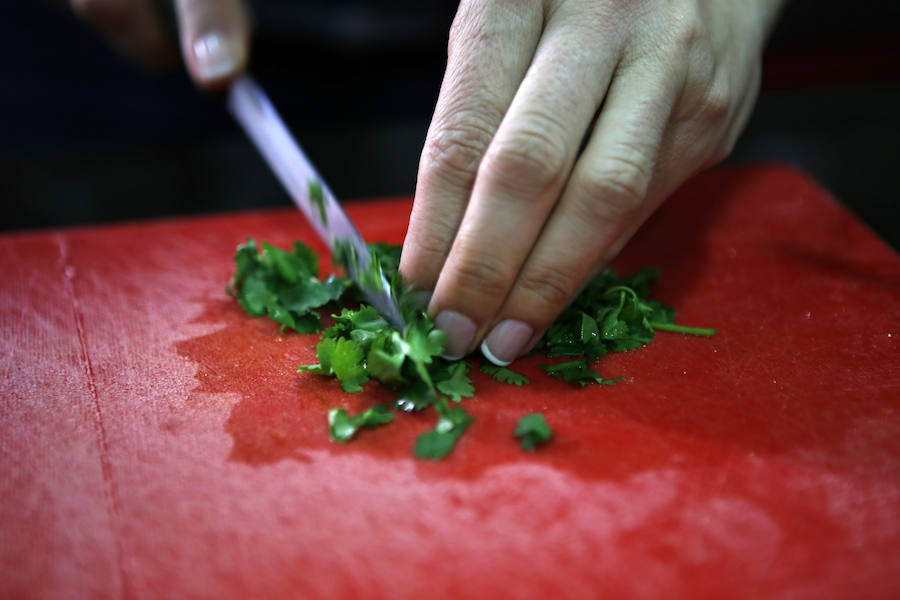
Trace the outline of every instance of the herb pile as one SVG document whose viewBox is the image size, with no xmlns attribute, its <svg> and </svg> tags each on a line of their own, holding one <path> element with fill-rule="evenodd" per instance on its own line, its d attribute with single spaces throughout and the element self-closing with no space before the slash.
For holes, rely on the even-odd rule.
<svg viewBox="0 0 900 600">
<path fill-rule="evenodd" d="M 252 239 L 238 247 L 235 256 L 235 272 L 226 289 L 250 316 L 265 316 L 302 334 L 321 331 L 320 309 L 339 300 L 356 308 L 342 307 L 340 314 L 333 314 L 334 324 L 323 331 L 316 349 L 317 364 L 299 366 L 297 371 L 335 377 L 348 393 L 360 392 L 371 379 L 397 390 L 394 408 L 408 413 L 434 407 L 438 417 L 435 428 L 418 437 L 413 451 L 416 457 L 437 460 L 448 454 L 474 419 L 459 404 L 476 393 L 469 376 L 470 364 L 465 361 L 449 361 L 441 357 L 447 338 L 419 307 L 412 305 L 410 293 L 403 288 L 398 272 L 400 247 L 373 243 L 370 279 L 387 277 L 406 324 L 402 332 L 394 330 L 375 309 L 359 302 L 359 295 L 344 293 L 354 289 L 349 278 L 332 275 L 321 281 L 318 276 L 318 257 L 314 251 L 298 240 L 290 253 L 262 242 L 260 250 Z M 614 384 L 617 380 L 604 379 L 589 366 L 607 353 L 632 350 L 652 341 L 657 330 L 712 336 L 714 330 L 675 326 L 673 310 L 647 298 L 651 285 L 659 278 L 659 269 L 647 268 L 622 279 L 609 269 L 593 280 L 549 328 L 534 350 L 550 357 L 571 357 L 570 361 L 540 367 L 550 375 L 577 386 Z M 352 417 L 342 409 L 333 409 L 327 414 L 331 437 L 336 442 L 347 442 L 362 428 L 376 427 L 391 422 L 394 416 L 387 406 L 379 405 Z M 551 440 L 554 434 L 541 414 L 523 416 L 514 432 L 525 451 Z M 519 386 L 530 383 L 527 377 L 511 369 L 484 363 L 479 369 L 502 383 Z"/>
</svg>

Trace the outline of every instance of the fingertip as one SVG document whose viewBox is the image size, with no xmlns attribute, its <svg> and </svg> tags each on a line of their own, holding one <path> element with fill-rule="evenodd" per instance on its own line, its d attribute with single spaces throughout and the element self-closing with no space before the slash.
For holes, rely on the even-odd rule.
<svg viewBox="0 0 900 600">
<path fill-rule="evenodd" d="M 244 36 L 229 34 L 218 31 L 209 31 L 195 38 L 190 45 L 191 58 L 188 62 L 189 69 L 195 81 L 201 86 L 211 88 L 217 87 L 227 84 L 241 74 L 246 64 L 247 52 L 247 42 Z"/>
<path fill-rule="evenodd" d="M 512 319 L 508 319 L 498 323 L 485 338 L 480 347 L 482 354 L 490 361 L 498 366 L 507 366 L 527 350 L 529 343 L 534 336 L 535 331 L 532 326 L 522 321 Z"/>
</svg>

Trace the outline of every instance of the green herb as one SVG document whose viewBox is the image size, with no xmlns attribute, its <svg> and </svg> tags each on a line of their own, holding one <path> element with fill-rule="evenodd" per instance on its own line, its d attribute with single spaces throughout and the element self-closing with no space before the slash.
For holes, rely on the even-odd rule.
<svg viewBox="0 0 900 600">
<path fill-rule="evenodd" d="M 363 352 L 352 340 L 341 338 L 330 338 L 322 341 L 316 348 L 319 363 L 315 365 L 302 365 L 297 367 L 298 372 L 307 372 L 336 377 L 346 392 L 357 392 L 362 390 L 362 385 L 370 379 L 363 361 Z"/>
<path fill-rule="evenodd" d="M 420 458 L 438 459 L 448 454 L 473 420 L 460 406 L 449 406 L 448 401 L 458 403 L 475 395 L 467 361 L 451 362 L 441 357 L 447 338 L 423 312 L 412 292 L 404 288 L 399 273 L 400 246 L 377 244 L 370 246 L 371 266 L 359 275 L 362 286 L 382 288 L 387 281 L 406 325 L 403 331 L 395 331 L 375 309 L 362 303 L 356 310 L 345 307 L 333 317 L 335 323 L 324 331 L 316 348 L 317 364 L 298 366 L 298 371 L 336 377 L 345 392 L 359 392 L 371 378 L 398 391 L 394 407 L 405 412 L 421 411 L 433 406 L 439 417 L 436 427 L 418 437 L 413 453 Z M 653 340 L 656 330 L 698 335 L 713 335 L 715 330 L 675 325 L 673 310 L 647 298 L 650 287 L 659 277 L 659 269 L 648 268 L 622 278 L 609 268 L 591 282 L 550 327 L 535 348 L 549 357 L 570 357 L 566 362 L 540 367 L 550 375 L 574 385 L 611 385 L 623 378 L 606 379 L 589 366 L 607 353 L 636 349 Z M 331 276 L 322 281 L 318 279 L 318 256 L 302 242 L 296 242 L 290 253 L 263 243 L 259 252 L 253 239 L 237 248 L 234 274 L 227 289 L 251 316 L 267 316 L 286 327 L 305 333 L 320 331 L 319 308 L 339 299 L 350 284 L 349 278 Z M 348 441 L 359 428 L 387 423 L 394 418 L 386 407 L 379 406 L 352 417 L 339 408 L 328 412 L 332 439 Z M 552 438 L 552 432 L 541 414 L 524 416 L 516 430 L 526 451 Z M 518 386 L 530 383 L 527 377 L 508 368 L 483 363 L 479 370 L 501 382 Z M 332 262 L 345 268 L 358 262 L 355 248 L 347 243 L 335 242 Z M 323 192 L 310 183 L 310 196 L 325 219 Z"/>
<path fill-rule="evenodd" d="M 451 364 L 446 367 L 446 378 L 443 378 L 443 371 L 438 379 L 436 377 L 436 386 L 437 390 L 446 395 L 455 402 L 460 403 L 462 398 L 472 398 L 476 392 L 468 375 L 470 368 L 469 364 L 463 361 L 459 361 Z"/>
<path fill-rule="evenodd" d="M 323 225 L 327 225 L 327 217 L 324 194 L 320 183 L 311 179 L 308 183 L 308 194 L 311 203 L 318 208 L 319 216 Z"/>
<path fill-rule="evenodd" d="M 414 455 L 420 458 L 435 460 L 441 459 L 453 449 L 457 441 L 474 420 L 460 407 L 449 408 L 444 399 L 440 399 L 434 404 L 439 414 L 439 419 L 435 428 L 419 436 L 416 441 L 414 449 Z"/>
<path fill-rule="evenodd" d="M 489 363 L 485 363 L 480 366 L 480 372 L 490 375 L 496 380 L 500 382 L 518 386 L 530 383 L 529 379 L 525 376 L 506 367 L 497 366 Z"/>
<path fill-rule="evenodd" d="M 537 349 L 545 352 L 547 357 L 579 357 L 585 360 L 556 366 L 547 372 L 579 385 L 610 382 L 592 374 L 586 363 L 596 361 L 607 353 L 637 349 L 653 340 L 656 330 L 665 330 L 698 335 L 712 335 L 716 330 L 684 327 L 674 324 L 675 315 L 672 309 L 646 298 L 650 287 L 659 278 L 659 269 L 647 268 L 621 279 L 612 269 L 607 269 L 590 283 L 550 327 L 537 345 Z"/>
<path fill-rule="evenodd" d="M 255 240 L 251 239 L 238 247 L 234 258 L 236 266 L 235 272 L 226 288 L 227 292 L 235 296 L 244 310 L 253 317 L 266 316 L 281 324 L 282 330 L 289 328 L 302 333 L 314 333 L 322 327 L 317 309 L 339 298 L 350 285 L 350 279 L 330 275 L 325 281 L 318 280 L 318 258 L 314 251 L 300 241 L 294 243 L 293 252 L 289 253 L 265 243 L 261 243 L 262 251 L 257 251 Z"/>
<path fill-rule="evenodd" d="M 624 378 L 610 379 L 605 379 L 597 372 L 590 369 L 585 359 L 576 360 L 554 365 L 539 365 L 543 370 L 552 376 L 583 387 L 590 384 L 612 385 Z"/>
<path fill-rule="evenodd" d="M 373 428 L 380 425 L 388 423 L 393 420 L 394 416 L 384 405 L 378 405 L 352 417 L 343 409 L 330 409 L 328 415 L 329 428 L 332 440 L 342 443 L 349 441 L 361 427 Z"/>
<path fill-rule="evenodd" d="M 551 440 L 553 436 L 553 432 L 541 413 L 534 413 L 521 417 L 514 432 L 515 436 L 521 438 L 520 443 L 523 449 L 533 453 L 537 445 L 544 444 Z"/>
</svg>

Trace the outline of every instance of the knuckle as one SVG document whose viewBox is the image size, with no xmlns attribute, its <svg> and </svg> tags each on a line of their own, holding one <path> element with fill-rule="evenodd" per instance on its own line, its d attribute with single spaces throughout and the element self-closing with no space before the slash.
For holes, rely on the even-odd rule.
<svg viewBox="0 0 900 600">
<path fill-rule="evenodd" d="M 517 291 L 526 295 L 528 305 L 534 306 L 534 310 L 539 314 L 555 312 L 565 306 L 579 286 L 574 280 L 571 272 L 563 269 L 546 266 L 538 266 L 527 270 L 522 273 L 517 283 Z"/>
<path fill-rule="evenodd" d="M 698 119 L 703 126 L 717 128 L 729 121 L 732 111 L 732 104 L 730 96 L 724 86 L 718 85 L 712 85 L 704 96 L 698 114 Z"/>
<path fill-rule="evenodd" d="M 531 126 L 525 127 L 501 140 L 497 140 L 488 149 L 484 159 L 484 167 L 489 176 L 516 186 L 521 186 L 537 191 L 536 196 L 560 185 L 566 177 L 570 160 L 568 153 L 562 142 L 562 136 L 549 133 L 554 127 Z"/>
<path fill-rule="evenodd" d="M 423 231 L 410 240 L 412 248 L 408 254 L 419 264 L 431 265 L 436 271 L 443 265 L 456 229 L 448 222 L 434 218 L 430 223 L 427 231 Z"/>
<path fill-rule="evenodd" d="M 686 10 L 670 21 L 670 33 L 675 45 L 675 49 L 686 53 L 690 53 L 701 47 L 705 46 L 706 41 L 708 38 L 708 32 L 705 24 L 701 16 L 696 8 Z"/>
<path fill-rule="evenodd" d="M 650 182 L 650 174 L 647 168 L 642 162 L 621 156 L 611 157 L 605 159 L 595 168 L 594 172 L 583 185 L 584 192 L 581 204 L 583 210 L 589 213 L 584 217 L 594 222 L 616 218 L 626 218 L 638 210 L 645 198 Z"/>
<path fill-rule="evenodd" d="M 453 179 L 467 183 L 474 179 L 480 161 L 494 132 L 485 119 L 473 111 L 465 111 L 453 117 L 453 123 L 439 125 L 426 141 L 423 153 L 423 168 L 427 171 L 434 170 Z"/>
<path fill-rule="evenodd" d="M 454 282 L 457 288 L 477 293 L 481 297 L 499 300 L 506 296 L 512 277 L 507 267 L 502 264 L 499 259 L 481 254 L 468 256 L 456 264 Z"/>
</svg>

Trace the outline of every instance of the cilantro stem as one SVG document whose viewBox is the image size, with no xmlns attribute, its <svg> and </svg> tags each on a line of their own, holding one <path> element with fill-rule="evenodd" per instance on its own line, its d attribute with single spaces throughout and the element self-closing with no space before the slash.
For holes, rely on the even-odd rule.
<svg viewBox="0 0 900 600">
<path fill-rule="evenodd" d="M 640 301 L 641 299 L 635 291 L 635 290 L 627 286 L 617 285 L 618 286 L 613 286 L 607 289 L 606 292 L 608 294 L 615 292 L 623 292 L 631 295 L 636 301 Z"/>
<path fill-rule="evenodd" d="M 690 335 L 707 336 L 711 336 L 716 333 L 716 329 L 706 328 L 702 328 L 683 326 L 670 323 L 654 322 L 650 322 L 650 326 L 655 330 L 659 330 L 686 334 Z"/>
</svg>

